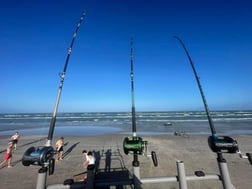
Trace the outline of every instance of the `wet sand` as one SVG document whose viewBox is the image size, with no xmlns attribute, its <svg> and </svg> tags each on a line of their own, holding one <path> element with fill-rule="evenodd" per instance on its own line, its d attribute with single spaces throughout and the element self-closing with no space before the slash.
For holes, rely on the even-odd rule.
<svg viewBox="0 0 252 189">
<path fill-rule="evenodd" d="M 216 159 L 216 154 L 210 151 L 207 142 L 207 136 L 178 136 L 159 135 L 155 136 L 143 136 L 142 138 L 148 142 L 148 153 L 155 151 L 157 155 L 158 162 L 158 166 L 154 168 L 151 157 L 139 156 L 140 166 L 140 175 L 142 179 L 153 177 L 172 177 L 177 176 L 176 160 L 182 160 L 184 163 L 186 175 L 194 175 L 194 171 L 202 171 L 206 174 L 219 174 L 218 165 Z M 81 153 L 83 149 L 94 151 L 99 162 L 98 171 L 102 173 L 106 171 L 118 176 L 123 171 L 131 176 L 133 170 L 132 165 L 133 155 L 125 155 L 123 149 L 123 141 L 126 135 L 112 134 L 105 135 L 76 137 L 72 136 L 65 136 L 65 144 L 64 148 L 65 154 L 63 160 L 56 162 L 54 175 L 47 176 L 47 185 L 58 184 L 63 183 L 65 179 L 72 178 L 76 180 L 80 179 L 84 175 L 74 176 L 80 174 L 84 171 L 82 164 L 84 159 Z M 39 166 L 31 166 L 27 167 L 23 166 L 21 160 L 25 150 L 32 146 L 37 146 L 44 145 L 46 141 L 46 136 L 21 136 L 19 143 L 18 142 L 17 150 L 13 152 L 13 168 L 2 167 L 0 170 L 1 189 L 11 189 L 15 188 L 28 189 L 36 188 L 36 184 Z M 229 170 L 231 180 L 236 189 L 251 189 L 252 181 L 252 167 L 247 159 L 242 159 L 236 154 L 224 154 Z M 217 180 L 207 180 L 203 181 L 188 181 L 188 189 L 219 189 L 223 188 L 221 182 Z M 237 139 L 241 152 L 252 152 L 252 137 L 249 135 L 232 136 L 232 138 Z M 178 189 L 180 185 L 176 182 L 166 183 L 144 184 L 142 188 L 150 189 L 151 188 Z M 9 137 L 5 136 L 0 138 L 0 159 L 3 159 L 4 153 Z M 55 145 L 56 137 L 53 142 Z M 114 186 L 109 188 L 116 188 Z"/>
</svg>

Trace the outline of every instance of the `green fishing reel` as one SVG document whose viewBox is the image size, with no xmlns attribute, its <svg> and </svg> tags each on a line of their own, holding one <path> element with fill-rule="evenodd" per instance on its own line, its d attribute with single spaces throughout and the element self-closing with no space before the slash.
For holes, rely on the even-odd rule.
<svg viewBox="0 0 252 189">
<path fill-rule="evenodd" d="M 148 142 L 146 141 L 142 141 L 144 140 L 140 137 L 134 136 L 132 137 L 127 137 L 124 139 L 123 146 L 124 152 L 126 155 L 130 152 L 137 153 L 138 155 L 142 155 L 147 154 L 147 146 Z"/>
</svg>

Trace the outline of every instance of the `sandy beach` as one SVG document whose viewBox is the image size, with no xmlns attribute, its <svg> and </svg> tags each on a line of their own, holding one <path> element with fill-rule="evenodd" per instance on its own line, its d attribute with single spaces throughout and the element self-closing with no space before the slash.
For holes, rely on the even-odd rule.
<svg viewBox="0 0 252 189">
<path fill-rule="evenodd" d="M 180 136 L 157 135 L 153 136 L 141 136 L 144 140 L 148 141 L 148 152 L 155 151 L 157 155 L 158 162 L 158 166 L 154 168 L 151 157 L 139 156 L 140 166 L 140 173 L 141 179 L 155 177 L 172 177 L 177 176 L 176 160 L 180 160 L 184 162 L 186 175 L 194 175 L 194 171 L 202 171 L 206 174 L 219 174 L 218 165 L 216 159 L 216 154 L 210 151 L 207 142 L 207 136 L 202 135 L 194 136 Z M 56 162 L 55 170 L 54 174 L 47 177 L 47 185 L 58 184 L 63 183 L 65 179 L 71 178 L 78 179 L 83 176 L 76 176 L 84 171 L 82 164 L 84 159 L 81 153 L 83 149 L 94 151 L 99 160 L 99 164 L 98 171 L 103 172 L 107 166 L 107 171 L 116 173 L 118 171 L 123 170 L 127 172 L 131 175 L 133 171 L 132 166 L 133 155 L 125 155 L 123 149 L 123 141 L 126 136 L 118 134 L 105 134 L 107 135 L 75 137 L 71 136 L 66 136 L 64 141 L 65 145 L 64 148 L 65 154 L 63 160 Z M 18 142 L 17 150 L 13 152 L 13 168 L 2 167 L 0 170 L 1 189 L 25 188 L 28 189 L 36 188 L 37 175 L 39 166 L 31 166 L 27 167 L 23 166 L 21 160 L 24 152 L 31 146 L 40 146 L 45 144 L 46 136 L 21 136 L 19 143 Z M 247 159 L 242 159 L 236 154 L 224 154 L 229 170 L 231 180 L 236 189 L 251 189 L 252 167 Z M 207 188 L 208 189 L 219 189 L 223 188 L 221 182 L 217 180 L 207 180 L 203 181 L 188 181 L 188 188 L 195 189 Z M 232 138 L 237 139 L 241 152 L 252 152 L 252 139 L 250 135 L 231 136 Z M 177 182 L 166 183 L 144 184 L 141 188 L 161 188 L 176 189 L 180 187 Z M 0 138 L 0 158 L 3 159 L 5 149 L 9 138 L 5 136 Z"/>
</svg>

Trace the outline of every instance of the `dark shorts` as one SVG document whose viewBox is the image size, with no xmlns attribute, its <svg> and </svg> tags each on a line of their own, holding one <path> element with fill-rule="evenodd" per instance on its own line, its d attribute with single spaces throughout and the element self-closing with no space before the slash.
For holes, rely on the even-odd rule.
<svg viewBox="0 0 252 189">
<path fill-rule="evenodd" d="M 64 151 L 63 148 L 63 146 L 62 146 L 56 150 L 59 152 Z"/>
<path fill-rule="evenodd" d="M 14 144 L 17 144 L 18 142 L 17 138 L 16 140 L 12 140 L 13 145 Z"/>
<path fill-rule="evenodd" d="M 87 170 L 94 170 L 95 169 L 95 165 L 94 164 L 90 164 L 89 166 L 88 164 Z"/>
</svg>

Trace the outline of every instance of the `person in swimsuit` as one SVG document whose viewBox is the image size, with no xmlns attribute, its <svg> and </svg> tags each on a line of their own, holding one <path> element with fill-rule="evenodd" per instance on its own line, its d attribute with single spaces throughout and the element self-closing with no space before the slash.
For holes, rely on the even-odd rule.
<svg viewBox="0 0 252 189">
<path fill-rule="evenodd" d="M 56 145 L 56 150 L 57 152 L 55 156 L 56 161 L 61 160 L 63 159 L 63 155 L 64 151 L 63 147 L 64 145 L 64 138 L 62 137 L 61 136 L 59 140 L 57 140 L 55 147 Z"/>
<path fill-rule="evenodd" d="M 14 146 L 13 142 L 9 142 L 7 147 L 6 152 L 4 155 L 4 160 L 0 163 L 0 167 L 5 163 L 7 162 L 8 166 L 8 168 L 11 168 L 12 167 L 11 162 L 12 158 L 12 154 L 13 146 Z"/>
<path fill-rule="evenodd" d="M 11 138 L 11 140 L 13 144 L 14 150 L 16 150 L 18 141 L 20 136 L 19 133 L 20 132 L 16 132 Z"/>
</svg>

